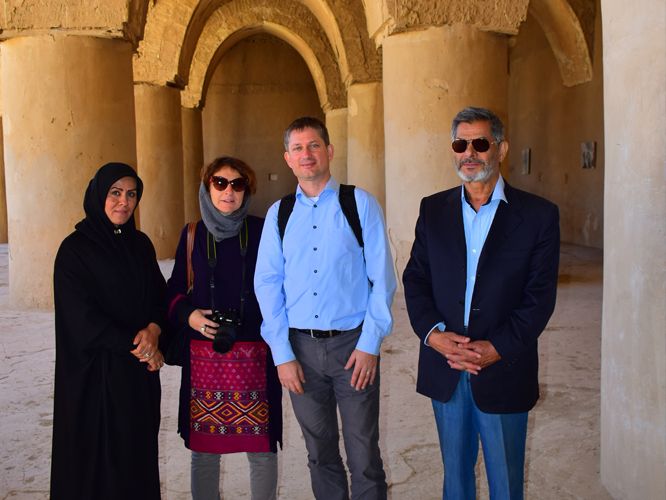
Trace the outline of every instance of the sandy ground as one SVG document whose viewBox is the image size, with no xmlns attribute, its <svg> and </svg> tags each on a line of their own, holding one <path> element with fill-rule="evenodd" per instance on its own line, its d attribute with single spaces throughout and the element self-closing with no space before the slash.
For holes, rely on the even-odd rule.
<svg viewBox="0 0 666 500">
<path fill-rule="evenodd" d="M 599 415 L 600 329 L 602 286 L 602 252 L 593 249 L 563 245 L 557 308 L 540 342 L 542 398 L 529 417 L 526 466 L 526 498 L 544 500 L 586 499 L 593 500 L 610 499 L 599 479 Z M 0 245 L 0 499 L 48 499 L 53 402 L 54 332 L 52 312 L 15 310 L 7 302 L 7 245 Z M 403 296 L 397 295 L 394 305 L 395 329 L 382 346 L 381 446 L 389 485 L 389 499 L 440 499 L 443 473 L 430 401 L 414 392 L 418 343 L 409 326 Z M 189 499 L 189 453 L 176 433 L 177 394 L 180 375 L 180 368 L 167 367 L 162 370 L 162 422 L 160 434 L 160 462 L 163 499 L 174 500 Z M 280 455 L 279 498 L 301 500 L 312 499 L 303 441 L 288 400 L 285 395 L 285 446 Z M 249 499 L 249 482 L 245 454 L 224 457 L 221 490 L 225 499 Z M 489 498 L 481 464 L 477 481 L 480 500 Z M 161 262 L 163 272 L 168 273 L 173 262 Z"/>
</svg>

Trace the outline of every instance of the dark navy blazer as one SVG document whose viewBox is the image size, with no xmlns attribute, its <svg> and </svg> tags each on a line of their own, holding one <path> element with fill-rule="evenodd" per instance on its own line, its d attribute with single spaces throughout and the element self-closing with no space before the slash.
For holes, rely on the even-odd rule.
<svg viewBox="0 0 666 500">
<path fill-rule="evenodd" d="M 467 335 L 473 340 L 489 340 L 503 359 L 471 376 L 473 394 L 476 404 L 482 411 L 492 413 L 512 413 L 528 411 L 534 406 L 539 396 L 537 339 L 546 326 L 555 306 L 560 244 L 558 207 L 547 200 L 505 185 L 505 193 L 508 203 L 501 200 L 480 256 L 472 301 Z M 435 323 L 444 322 L 448 331 L 463 334 L 466 278 L 466 247 L 461 202 L 461 186 L 423 198 L 421 203 L 414 244 L 403 277 L 406 302 L 411 325 L 421 341 L 418 371 L 417 391 L 425 396 L 445 402 L 452 396 L 461 373 L 449 367 L 444 356 L 422 342 Z"/>
</svg>

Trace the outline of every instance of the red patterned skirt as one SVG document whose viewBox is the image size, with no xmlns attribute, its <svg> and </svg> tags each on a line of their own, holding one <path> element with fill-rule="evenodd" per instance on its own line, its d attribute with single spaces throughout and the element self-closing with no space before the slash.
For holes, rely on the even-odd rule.
<svg viewBox="0 0 666 500">
<path fill-rule="evenodd" d="M 270 452 L 266 365 L 268 346 L 263 342 L 236 342 L 231 351 L 221 354 L 214 351 L 210 341 L 192 340 L 190 344 L 191 377 L 190 408 L 190 449 L 194 451 L 219 454 L 239 452 Z"/>
</svg>

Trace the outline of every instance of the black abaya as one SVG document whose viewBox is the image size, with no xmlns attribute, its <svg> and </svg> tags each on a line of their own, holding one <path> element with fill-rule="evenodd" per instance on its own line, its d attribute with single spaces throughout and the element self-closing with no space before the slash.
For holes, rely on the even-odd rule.
<svg viewBox="0 0 666 500">
<path fill-rule="evenodd" d="M 104 203 L 109 187 L 121 177 L 131 176 L 137 179 L 137 196 L 141 195 L 142 183 L 130 167 L 120 164 L 108 164 L 100 169 L 88 188 L 84 203 L 86 217 L 62 243 L 55 260 L 54 285 L 56 336 L 56 359 L 51 494 L 53 500 L 100 499 L 159 499 L 158 436 L 160 417 L 160 384 L 158 372 L 152 372 L 131 353 L 134 336 L 151 322 L 163 326 L 165 284 L 157 263 L 154 248 L 146 235 L 135 229 L 133 218 L 118 228 L 112 225 L 104 213 Z"/>
</svg>

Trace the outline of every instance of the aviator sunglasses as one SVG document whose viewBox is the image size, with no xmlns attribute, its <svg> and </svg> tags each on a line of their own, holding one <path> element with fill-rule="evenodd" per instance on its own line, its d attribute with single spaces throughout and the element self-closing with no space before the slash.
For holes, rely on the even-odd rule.
<svg viewBox="0 0 666 500">
<path fill-rule="evenodd" d="M 477 138 L 469 140 L 459 138 L 454 140 L 451 144 L 453 151 L 457 153 L 462 153 L 466 151 L 469 143 L 471 143 L 473 148 L 476 152 L 481 153 L 485 152 L 489 150 L 491 144 L 496 144 L 496 141 L 490 142 L 485 138 Z"/>
<path fill-rule="evenodd" d="M 248 181 L 245 177 L 241 177 L 231 180 L 229 180 L 223 177 L 219 176 L 211 176 L 210 181 L 211 185 L 218 191 L 225 191 L 229 184 L 235 192 L 241 192 L 245 191 L 248 185 Z"/>
</svg>

